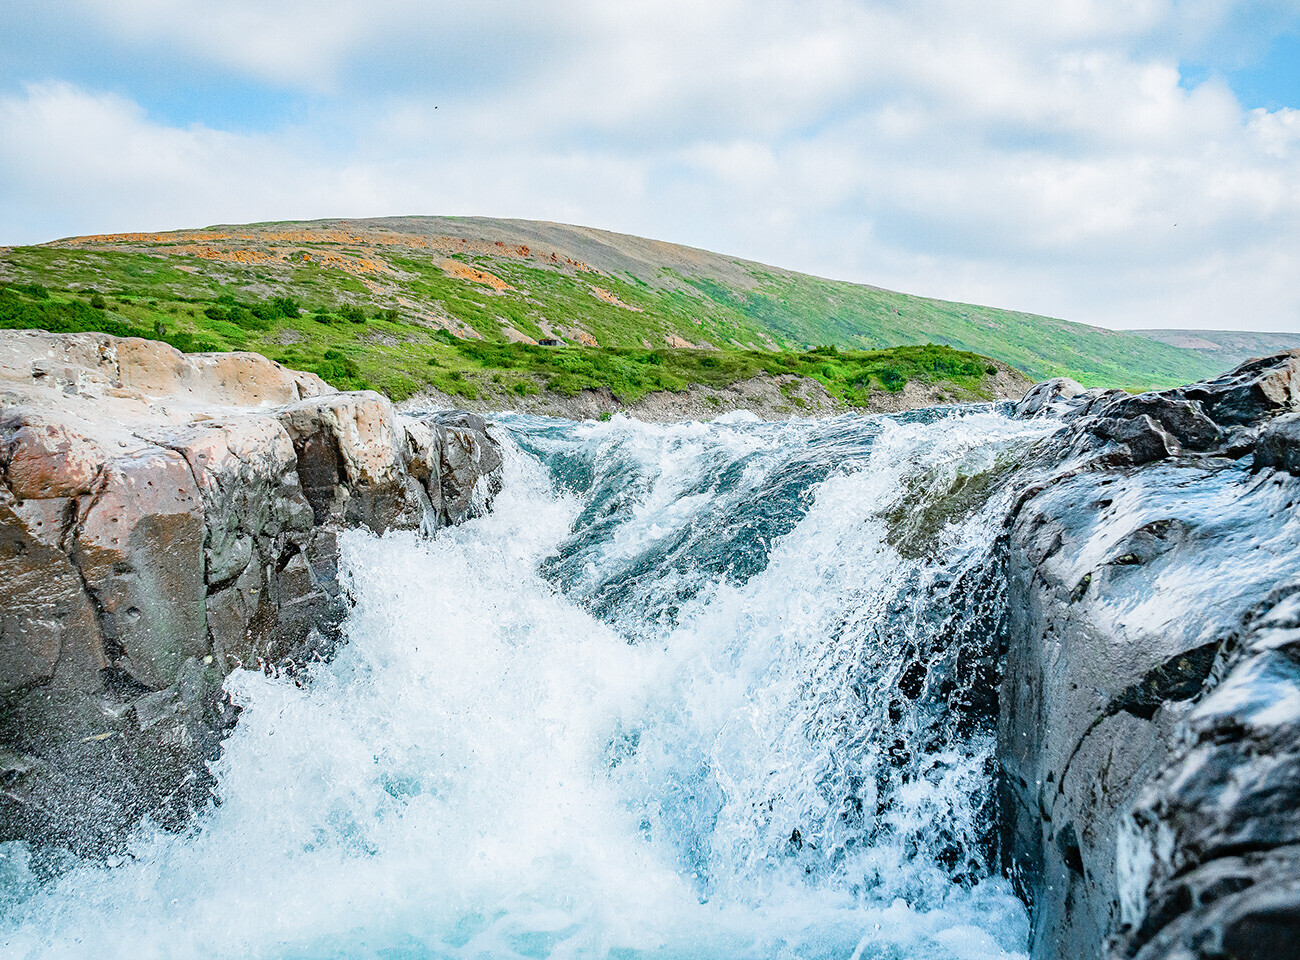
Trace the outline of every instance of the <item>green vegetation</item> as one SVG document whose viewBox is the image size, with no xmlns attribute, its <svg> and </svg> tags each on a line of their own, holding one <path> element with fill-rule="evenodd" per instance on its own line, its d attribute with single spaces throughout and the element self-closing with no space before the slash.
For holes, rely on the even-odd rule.
<svg viewBox="0 0 1300 960">
<path fill-rule="evenodd" d="M 832 345 L 797 351 L 557 347 L 463 338 L 392 319 L 391 309 L 367 315 L 356 306 L 318 307 L 305 316 L 294 299 L 279 296 L 262 302 L 223 293 L 207 303 L 115 294 L 110 310 L 89 305 L 98 295 L 0 283 L 0 328 L 32 328 L 63 332 L 99 332 L 161 340 L 187 351 L 255 349 L 294 368 L 312 371 L 339 389 L 379 389 L 400 400 L 427 386 L 474 400 L 486 385 L 521 396 L 537 395 L 543 388 L 568 397 L 587 389 L 607 388 L 622 402 L 634 402 L 655 390 L 681 391 L 696 383 L 720 388 L 764 373 L 776 376 L 790 374 L 817 379 L 831 394 L 851 405 L 866 405 L 873 391 L 899 392 L 909 380 L 950 383 L 975 396 L 989 396 L 984 381 L 998 370 L 985 357 L 937 345 L 910 346 L 872 351 L 842 351 Z"/>
<path fill-rule="evenodd" d="M 695 383 L 720 388 L 764 373 L 775 376 L 790 374 L 817 379 L 831 394 L 851 405 L 866 406 L 872 391 L 898 392 L 912 379 L 925 383 L 947 381 L 978 395 L 985 395 L 984 379 L 998 371 L 982 356 L 941 346 L 929 345 L 872 351 L 840 351 L 834 346 L 822 346 L 809 351 L 772 353 L 768 351 L 546 347 L 522 344 L 467 340 L 456 343 L 457 354 L 483 370 L 525 371 L 545 379 L 546 389 L 570 397 L 585 389 L 608 388 L 622 402 L 635 402 L 654 390 L 680 391 Z"/>
<path fill-rule="evenodd" d="M 343 385 L 368 383 L 398 399 L 427 385 L 470 399 L 485 389 L 526 395 L 544 388 L 568 394 L 599 384 L 630 400 L 654 389 L 679 389 L 690 383 L 726 384 L 762 371 L 810 375 L 848 403 L 860 403 L 870 390 L 898 390 L 907 379 L 949 380 L 969 387 L 979 379 L 971 355 L 994 357 L 1036 378 L 1071 376 L 1086 384 L 1140 389 L 1188 382 L 1220 371 L 1214 358 L 1153 339 L 1012 311 L 941 301 L 783 271 L 687 248 L 669 248 L 661 261 L 612 234 L 595 246 L 583 238 L 585 263 L 484 241 L 438 248 L 438 229 L 456 229 L 456 222 L 428 220 L 428 235 L 391 234 L 383 222 L 350 221 L 346 230 L 317 225 L 271 224 L 194 235 L 168 234 L 121 242 L 64 241 L 61 245 L 0 249 L 0 278 L 6 289 L 0 324 L 64 330 L 93 329 L 164 339 L 182 349 L 255 350 Z M 543 350 L 512 340 L 558 338 L 564 345 Z M 561 247 L 573 237 L 567 228 L 543 224 Z M 670 350 L 684 343 L 721 349 Z M 839 353 L 816 352 L 817 344 L 835 345 Z M 601 349 L 580 348 L 593 337 Z"/>
</svg>

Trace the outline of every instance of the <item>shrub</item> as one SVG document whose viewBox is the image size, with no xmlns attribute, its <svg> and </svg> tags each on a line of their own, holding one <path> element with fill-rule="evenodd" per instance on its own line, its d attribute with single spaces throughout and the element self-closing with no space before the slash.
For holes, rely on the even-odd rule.
<svg viewBox="0 0 1300 960">
<path fill-rule="evenodd" d="M 268 305 L 281 316 L 288 318 L 296 318 L 300 315 L 301 310 L 298 304 L 293 298 L 285 296 L 280 296 L 272 299 Z"/>
</svg>

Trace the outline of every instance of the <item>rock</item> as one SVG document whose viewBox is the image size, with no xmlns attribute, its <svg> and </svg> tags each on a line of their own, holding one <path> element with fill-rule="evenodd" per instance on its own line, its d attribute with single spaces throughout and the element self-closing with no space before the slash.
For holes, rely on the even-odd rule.
<svg viewBox="0 0 1300 960">
<path fill-rule="evenodd" d="M 164 344 L 99 335 L 3 331 L 0 339 L 0 665 L 0 836 L 97 855 L 119 848 L 131 826 L 145 815 L 175 827 L 209 799 L 207 768 L 236 715 L 221 693 L 221 679 L 235 667 L 283 668 L 332 653 L 346 607 L 338 585 L 338 534 L 346 527 L 433 529 L 450 518 L 443 508 L 444 487 L 457 498 L 456 519 L 485 508 L 496 485 L 480 472 L 500 470 L 500 456 L 481 419 L 448 417 L 444 427 L 397 418 L 389 401 L 373 392 L 338 394 L 313 375 L 292 371 L 254 354 L 184 355 Z"/>
<path fill-rule="evenodd" d="M 409 474 L 422 486 L 430 514 L 442 522 L 447 518 L 444 509 L 442 490 L 442 439 L 436 428 L 427 423 L 407 416 L 403 421 L 405 444 L 404 456 Z"/>
<path fill-rule="evenodd" d="M 1293 413 L 1278 417 L 1269 423 L 1261 432 L 1254 446 L 1254 469 L 1273 468 L 1288 471 L 1295 475 L 1300 475 L 1300 413 Z"/>
<path fill-rule="evenodd" d="M 499 488 L 502 460 L 498 445 L 488 435 L 486 421 L 478 415 L 464 412 L 434 414 L 431 421 L 439 439 L 440 459 L 439 467 L 443 520 L 447 523 L 456 523 L 482 514 Z"/>
<path fill-rule="evenodd" d="M 1034 384 L 1013 408 L 1013 415 L 1022 418 L 1047 415 L 1060 415 L 1076 405 L 1068 402 L 1086 393 L 1085 388 L 1073 379 L 1061 377 Z"/>
<path fill-rule="evenodd" d="M 421 501 L 413 489 L 403 459 L 408 434 L 397 432 L 395 412 L 387 399 L 371 391 L 308 400 L 283 408 L 279 414 L 296 450 L 303 488 L 318 523 L 332 521 L 365 525 L 379 534 L 391 527 L 417 527 L 423 515 Z"/>
<path fill-rule="evenodd" d="M 1093 434 L 1105 440 L 1112 440 L 1124 445 L 1127 450 L 1125 461 L 1134 464 L 1143 464 L 1177 455 L 1183 451 L 1177 438 L 1168 431 L 1163 424 L 1157 422 L 1144 413 L 1131 419 L 1122 417 L 1113 419 L 1104 417 L 1092 426 Z"/>
<path fill-rule="evenodd" d="M 1176 745 L 1160 770 L 1143 788 L 1122 826 L 1119 845 L 1123 922 L 1112 946 L 1113 956 L 1155 958 L 1286 955 L 1268 951 L 1281 943 L 1300 944 L 1300 732 L 1300 579 L 1280 588 L 1246 618 L 1245 633 L 1225 665 L 1224 675 L 1187 716 Z"/>
<path fill-rule="evenodd" d="M 27 688 L 51 682 L 59 665 L 63 682 L 76 689 L 99 689 L 101 669 L 106 666 L 96 614 L 76 568 L 59 544 L 62 534 L 41 529 L 70 525 L 74 504 L 69 498 L 46 502 L 59 518 L 53 521 L 31 509 L 32 500 L 19 505 L 8 491 L 0 487 L 0 583 L 5 584 L 0 605 L 0 696 L 8 697 Z"/>
<path fill-rule="evenodd" d="M 1300 411 L 1300 349 L 1281 354 L 1247 361 L 1223 376 L 1176 390 L 1174 394 L 1200 403 L 1213 421 L 1224 426 L 1249 425 L 1282 413 Z"/>
<path fill-rule="evenodd" d="M 1163 432 L 1176 440 L 1175 448 L 1186 448 L 1194 450 L 1209 450 L 1221 442 L 1225 432 L 1207 416 L 1200 402 L 1155 392 L 1129 397 L 1123 397 L 1112 400 L 1095 411 L 1103 428 L 1141 418 L 1158 425 Z"/>
<path fill-rule="evenodd" d="M 1295 852 L 1300 848 L 1300 626 L 1300 478 L 1286 471 L 1295 446 L 1295 366 L 1299 353 L 1252 362 L 1208 383 L 1133 397 L 1109 397 L 1069 411 L 1069 436 L 1059 442 L 1059 462 L 1028 473 L 1008 538 L 1009 641 L 999 698 L 998 748 L 1004 857 L 1008 871 L 1031 906 L 1035 960 L 1278 956 L 1278 945 L 1297 942 Z M 1255 446 L 1254 469 L 1241 456 Z"/>
<path fill-rule="evenodd" d="M 206 533 L 202 504 L 193 476 L 183 457 L 171 451 L 157 448 L 107 463 L 98 487 L 79 504 L 74 540 L 69 554 L 80 572 L 99 616 L 103 650 L 110 666 L 149 688 L 156 689 L 172 684 L 185 658 L 208 654 L 205 617 L 204 545 Z"/>
<path fill-rule="evenodd" d="M 89 441 L 72 433 L 62 424 L 8 418 L 10 423 L 0 422 L 0 432 L 7 434 L 4 456 L 6 481 L 9 488 L 18 500 L 74 497 L 89 493 L 105 455 Z"/>
</svg>

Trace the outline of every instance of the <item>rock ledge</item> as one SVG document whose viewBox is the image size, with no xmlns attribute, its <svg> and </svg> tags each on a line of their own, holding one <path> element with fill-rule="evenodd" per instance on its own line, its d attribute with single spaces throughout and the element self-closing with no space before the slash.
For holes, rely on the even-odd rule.
<svg viewBox="0 0 1300 960">
<path fill-rule="evenodd" d="M 0 837 L 83 853 L 111 852 L 143 814 L 176 827 L 209 798 L 207 766 L 236 716 L 221 694 L 222 678 L 235 667 L 282 669 L 330 653 L 344 606 L 338 589 L 336 535 L 346 527 L 432 530 L 485 510 L 499 483 L 501 455 L 482 418 L 461 412 L 416 419 L 398 415 L 387 399 L 373 392 L 338 393 L 314 375 L 292 371 L 256 354 L 184 355 L 162 343 L 103 335 L 0 332 L 0 597 Z"/>
</svg>

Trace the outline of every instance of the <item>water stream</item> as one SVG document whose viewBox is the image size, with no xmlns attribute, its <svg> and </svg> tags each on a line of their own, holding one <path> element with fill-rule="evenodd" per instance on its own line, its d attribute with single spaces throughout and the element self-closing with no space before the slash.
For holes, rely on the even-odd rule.
<svg viewBox="0 0 1300 960">
<path fill-rule="evenodd" d="M 217 801 L 182 834 L 142 829 L 129 855 L 109 864 L 86 862 L 45 883 L 34 879 L 21 844 L 0 847 L 0 941 L 6 956 L 125 958 L 723 958 L 1002 958 L 1023 956 L 1027 916 L 992 862 L 991 673 L 1003 627 L 996 554 L 1009 494 L 999 480 L 1049 428 L 969 409 L 774 425 L 735 415 L 710 424 L 579 423 L 518 416 L 499 419 L 506 452 L 505 485 L 490 515 L 436 535 L 348 533 L 343 542 L 347 588 L 354 601 L 341 651 L 304 682 L 239 671 L 226 684 L 244 712 L 217 765 Z"/>
</svg>

